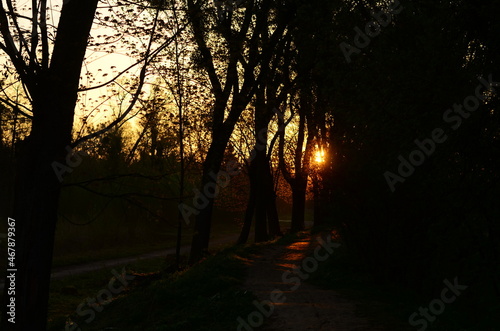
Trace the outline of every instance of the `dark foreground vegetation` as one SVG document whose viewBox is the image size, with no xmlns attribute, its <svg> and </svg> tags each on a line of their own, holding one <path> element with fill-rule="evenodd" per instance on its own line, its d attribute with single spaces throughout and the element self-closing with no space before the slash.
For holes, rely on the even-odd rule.
<svg viewBox="0 0 500 331">
<path fill-rule="evenodd" d="M 93 275 L 94 281 L 89 281 L 83 276 L 70 280 L 54 283 L 52 287 L 51 312 L 49 330 L 54 331 L 63 330 L 69 318 L 83 330 L 102 330 L 110 327 L 121 330 L 231 330 L 235 328 L 236 318 L 243 312 L 251 310 L 252 294 L 241 289 L 245 276 L 244 266 L 240 260 L 241 249 L 230 248 L 185 271 L 172 274 L 157 269 L 159 265 L 166 267 L 165 261 L 157 260 L 130 266 L 126 272 L 135 276 L 128 290 L 116 298 L 108 305 L 103 306 L 104 311 L 95 313 L 95 318 L 88 323 L 84 321 L 92 315 L 79 316 L 75 310 L 87 294 L 91 297 L 95 297 L 99 290 L 106 287 L 112 273 L 108 270 Z M 69 286 L 82 287 L 86 290 L 76 294 L 64 294 L 64 289 Z"/>
<path fill-rule="evenodd" d="M 309 231 L 290 236 L 268 243 L 227 248 L 185 271 L 179 272 L 166 271 L 173 260 L 167 261 L 163 258 L 134 263 L 126 267 L 126 274 L 134 277 L 125 290 L 102 305 L 94 305 L 95 315 L 89 314 L 90 305 L 82 309 L 86 314 L 78 314 L 77 307 L 88 298 L 95 298 L 101 290 L 106 288 L 113 273 L 111 269 L 58 280 L 52 282 L 49 316 L 49 331 L 62 331 L 67 323 L 70 330 L 75 323 L 83 330 L 103 330 L 107 328 L 122 330 L 233 330 L 238 326 L 237 317 L 245 317 L 256 309 L 252 303 L 256 298 L 243 287 L 249 257 L 260 253 L 268 247 L 281 245 L 288 246 L 308 235 Z M 352 254 L 339 237 L 334 240 L 342 244 L 306 281 L 326 290 L 332 289 L 350 300 L 357 302 L 355 314 L 382 323 L 393 321 L 409 325 L 405 330 L 412 330 L 407 318 L 421 307 L 426 307 L 431 300 L 427 294 L 393 282 L 389 283 L 378 278 L 377 274 Z M 494 330 L 498 324 L 497 317 L 489 312 L 476 318 L 470 311 L 475 289 L 473 285 L 469 294 L 465 291 L 457 301 L 446 306 L 445 312 L 439 315 L 426 329 L 447 331 L 462 330 Z M 435 292 L 434 297 L 439 298 L 441 293 Z M 321 232 L 326 232 L 327 227 L 322 227 Z M 313 237 L 320 232 L 313 232 Z M 90 317 L 89 322 L 84 321 Z"/>
</svg>

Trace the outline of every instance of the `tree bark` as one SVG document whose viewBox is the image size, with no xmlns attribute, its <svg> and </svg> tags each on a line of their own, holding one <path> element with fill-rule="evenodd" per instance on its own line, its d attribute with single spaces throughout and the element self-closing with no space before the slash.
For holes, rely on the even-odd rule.
<svg viewBox="0 0 500 331">
<path fill-rule="evenodd" d="M 270 168 L 269 160 L 268 158 L 266 168 L 267 172 L 266 177 L 267 204 L 267 211 L 269 231 L 269 236 L 273 238 L 279 236 L 283 235 L 280 229 L 279 218 L 276 201 L 277 196 L 274 188 L 273 177 L 271 173 Z"/>
<path fill-rule="evenodd" d="M 253 178 L 256 191 L 255 222 L 255 242 L 262 242 L 268 240 L 267 223 L 268 197 L 269 192 L 268 187 L 268 183 L 269 164 L 267 160 L 268 138 L 268 128 L 271 116 L 269 116 L 265 98 L 265 92 L 262 87 L 256 92 L 254 117 L 255 121 L 255 146 L 252 152 L 253 157 L 252 162 L 255 166 L 256 172 Z"/>
<path fill-rule="evenodd" d="M 265 148 L 256 151 L 256 156 L 254 160 L 257 166 L 257 173 L 255 177 L 256 194 L 255 219 L 255 242 L 263 242 L 268 240 L 267 223 L 267 195 L 268 191 L 266 185 L 266 152 Z"/>
<path fill-rule="evenodd" d="M 295 178 L 292 188 L 292 213 L 291 228 L 291 232 L 296 232 L 303 231 L 305 227 L 305 202 L 306 198 L 307 178 L 304 181 L 304 178 Z"/>
<path fill-rule="evenodd" d="M 240 235 L 238 239 L 237 244 L 245 244 L 248 240 L 251 228 L 252 221 L 255 209 L 256 201 L 256 197 L 255 180 L 252 178 L 255 177 L 254 170 L 252 169 L 252 165 L 251 163 L 249 168 L 250 186 L 250 190 L 249 197 L 244 217 L 244 223 Z"/>
<path fill-rule="evenodd" d="M 317 174 L 316 174 L 314 179 L 313 180 L 313 189 L 314 209 L 313 224 L 315 227 L 323 224 L 324 220 L 323 210 L 322 191 L 320 187 L 319 179 L 319 175 Z"/>
<path fill-rule="evenodd" d="M 285 132 L 283 131 L 280 138 L 279 149 L 280 168 L 286 181 L 288 182 L 292 191 L 292 209 L 291 232 L 303 231 L 304 227 L 305 197 L 308 173 L 304 170 L 309 170 L 303 164 L 303 157 L 307 159 L 307 144 L 305 157 L 302 148 L 305 137 L 305 124 L 306 118 L 304 113 L 300 113 L 297 145 L 295 149 L 294 162 L 295 174 L 293 177 L 285 165 L 284 152 L 284 138 Z M 281 124 L 284 122 L 280 119 Z"/>
<path fill-rule="evenodd" d="M 15 324 L 7 323 L 7 319 L 12 316 L 4 314 L 2 322 L 4 330 L 45 330 L 47 318 L 50 279 L 55 228 L 57 219 L 57 210 L 60 191 L 60 184 L 51 166 L 52 160 L 56 159 L 55 150 L 49 151 L 47 147 L 55 142 L 45 136 L 39 136 L 33 134 L 21 145 L 17 167 L 15 198 L 13 219 L 15 220 L 15 241 L 16 245 L 15 250 L 16 257 L 14 267 L 17 271 L 15 281 Z M 10 279 L 6 279 L 4 293 L 4 303 L 8 303 L 9 297 L 6 292 L 10 287 Z M 59 150 L 64 152 L 64 147 Z M 70 139 L 66 139 L 68 144 Z"/>
<path fill-rule="evenodd" d="M 195 202 L 195 206 L 199 212 L 195 220 L 194 232 L 192 242 L 190 254 L 190 263 L 193 263 L 199 260 L 205 255 L 208 250 L 211 227 L 211 218 L 213 210 L 215 195 L 211 194 L 209 190 L 217 186 L 216 180 L 214 178 L 218 173 L 222 164 L 224 151 L 227 144 L 227 140 L 219 140 L 211 145 L 203 164 L 203 171 L 201 185 L 201 189 L 198 196 L 193 201 Z"/>
</svg>

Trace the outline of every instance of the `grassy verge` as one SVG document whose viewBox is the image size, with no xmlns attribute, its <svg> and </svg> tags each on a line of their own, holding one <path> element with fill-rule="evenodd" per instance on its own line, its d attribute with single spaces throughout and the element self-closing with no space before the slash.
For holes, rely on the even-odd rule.
<svg viewBox="0 0 500 331">
<path fill-rule="evenodd" d="M 113 270 L 121 274 L 124 267 L 128 273 L 136 272 L 145 274 L 157 272 L 164 266 L 164 258 L 153 258 L 155 259 L 142 260 L 123 267 L 107 268 L 74 276 L 70 276 L 60 279 L 52 280 L 51 284 L 49 304 L 49 319 L 48 317 L 49 330 L 64 330 L 64 326 L 69 315 L 76 313 L 78 306 L 88 298 L 95 298 L 99 291 L 108 288 L 108 282 L 114 277 Z"/>
<path fill-rule="evenodd" d="M 175 242 L 168 243 L 161 243 L 139 244 L 131 246 L 120 246 L 88 251 L 79 253 L 75 253 L 54 257 L 53 267 L 58 267 L 82 264 L 107 260 L 134 256 L 155 251 L 171 248 L 175 247 Z M 183 244 L 188 244 L 187 238 Z"/>
<path fill-rule="evenodd" d="M 49 331 L 63 330 L 68 316 L 83 330 L 226 330 L 233 329 L 237 326 L 236 318 L 253 310 L 251 302 L 254 298 L 252 294 L 243 291 L 239 288 L 245 278 L 245 267 L 242 258 L 244 248 L 229 248 L 214 256 L 210 257 L 186 271 L 168 275 L 155 272 L 162 263 L 162 259 L 155 259 L 128 266 L 128 272 L 135 275 L 128 290 L 117 294 L 108 304 L 93 306 L 95 318 L 90 320 L 91 314 L 77 314 L 76 309 L 87 297 L 95 298 L 101 290 L 106 289 L 112 274 L 110 269 L 53 282 L 51 289 Z M 81 311 L 88 311 L 89 306 L 85 305 Z M 78 293 L 67 293 L 74 291 L 75 287 Z"/>
<path fill-rule="evenodd" d="M 151 252 L 172 248 L 176 247 L 176 230 L 169 232 L 161 241 L 157 238 L 144 242 L 124 243 L 118 243 L 113 246 L 111 242 L 105 247 L 95 247 L 89 246 L 75 251 L 60 249 L 58 253 L 54 255 L 53 267 L 57 267 L 81 264 L 125 257 L 129 257 Z M 215 240 L 226 237 L 233 234 L 237 234 L 240 230 L 239 226 L 235 223 L 225 220 L 214 225 L 213 234 L 210 240 Z M 192 228 L 186 226 L 183 230 L 181 245 L 190 245 L 192 238 Z"/>
</svg>

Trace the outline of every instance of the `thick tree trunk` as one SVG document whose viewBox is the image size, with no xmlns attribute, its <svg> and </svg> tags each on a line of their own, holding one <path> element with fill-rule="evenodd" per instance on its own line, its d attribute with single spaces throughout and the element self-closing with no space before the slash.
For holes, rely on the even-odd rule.
<svg viewBox="0 0 500 331">
<path fill-rule="evenodd" d="M 256 176 L 255 175 L 251 164 L 250 167 L 249 175 L 250 179 L 250 189 L 249 198 L 245 212 L 244 219 L 244 223 L 240 235 L 238 239 L 237 244 L 245 244 L 248 240 L 251 228 L 252 221 L 255 209 L 256 201 L 256 196 L 255 181 L 251 178 Z"/>
<path fill-rule="evenodd" d="M 209 152 L 204 163 L 206 165 L 203 172 L 200 193 L 196 199 L 195 206 L 198 209 L 199 213 L 196 217 L 193 237 L 190 255 L 190 263 L 193 263 L 201 259 L 206 253 L 208 249 L 211 227 L 211 221 L 215 196 L 210 193 L 205 192 L 212 192 L 207 188 L 211 189 L 217 185 L 216 181 L 209 174 L 217 174 L 219 171 L 222 158 L 217 157 Z"/>
<path fill-rule="evenodd" d="M 322 197 L 320 186 L 318 178 L 315 178 L 313 184 L 313 188 L 314 208 L 313 225 L 315 226 L 319 226 L 323 224 L 323 219 L 324 217 L 322 209 L 323 208 Z"/>
<path fill-rule="evenodd" d="M 282 235 L 279 224 L 279 219 L 276 204 L 276 195 L 273 184 L 272 177 L 269 167 L 269 163 L 267 159 L 265 159 L 264 169 L 260 172 L 257 167 L 258 159 L 256 156 L 252 161 L 249 174 L 250 180 L 250 192 L 249 199 L 245 213 L 244 224 L 238 242 L 240 244 L 247 242 L 254 213 L 258 205 L 256 201 L 260 201 L 260 215 L 264 214 L 267 216 L 269 233 L 265 232 L 265 223 L 258 225 L 258 221 L 256 220 L 256 242 L 268 240 L 269 236 L 274 237 Z M 260 195 L 264 198 L 259 200 L 258 195 Z M 261 215 L 261 220 L 266 218 Z M 261 186 L 258 190 L 257 186 Z M 257 236 L 258 231 L 260 237 Z"/>
<path fill-rule="evenodd" d="M 282 233 L 280 229 L 278 212 L 277 209 L 276 200 L 277 196 L 274 188 L 273 177 L 271 173 L 270 168 L 269 159 L 267 159 L 266 170 L 266 187 L 267 211 L 269 231 L 269 236 L 273 238 L 278 236 L 282 236 Z"/>
<path fill-rule="evenodd" d="M 56 174 L 53 164 L 55 160 L 62 166 L 71 167 L 73 159 L 67 156 L 68 152 L 66 148 L 71 142 L 74 102 L 76 102 L 76 88 L 73 95 L 64 93 L 63 87 L 57 85 L 59 76 L 47 77 L 46 86 L 39 89 L 38 99 L 34 101 L 33 111 L 34 115 L 30 136 L 21 143 L 19 147 L 16 168 L 16 182 L 13 217 L 15 221 L 15 262 L 8 267 L 17 271 L 8 271 L 7 277 L 15 275 L 15 296 L 11 289 L 11 279 L 7 278 L 4 293 L 4 303 L 15 297 L 15 324 L 10 322 L 13 314 L 3 315 L 2 330 L 45 330 L 46 326 L 53 249 L 59 197 L 61 188 L 61 174 Z"/>
<path fill-rule="evenodd" d="M 267 208 L 266 173 L 266 162 L 268 127 L 268 123 L 266 111 L 264 91 L 263 89 L 259 89 L 256 94 L 255 115 L 255 134 L 256 143 L 253 152 L 254 157 L 252 160 L 256 170 L 254 178 L 254 185 L 256 189 L 255 223 L 255 242 L 263 242 L 268 240 L 267 225 Z"/>
<path fill-rule="evenodd" d="M 280 167 L 285 179 L 289 184 L 292 191 L 292 209 L 291 232 L 295 232 L 302 231 L 305 227 L 304 223 L 305 203 L 307 184 L 307 180 L 309 173 L 309 164 L 310 150 L 312 138 L 308 136 L 306 144 L 306 152 L 301 151 L 305 138 L 305 129 L 306 117 L 304 113 L 300 113 L 297 144 L 295 150 L 294 160 L 295 176 L 291 175 L 285 164 L 284 155 L 284 131 L 281 135 L 279 146 Z"/>
<path fill-rule="evenodd" d="M 306 197 L 307 179 L 305 180 L 302 178 L 296 178 L 293 185 L 292 190 L 292 213 L 291 228 L 291 232 L 303 231 L 305 227 L 305 203 Z"/>
<path fill-rule="evenodd" d="M 257 172 L 255 178 L 256 195 L 255 218 L 255 242 L 262 242 L 268 240 L 267 225 L 267 192 L 268 194 L 266 179 L 266 153 L 265 148 L 261 150 L 257 150 L 255 159 L 252 161 L 256 163 Z"/>
<path fill-rule="evenodd" d="M 226 147 L 233 129 L 232 127 L 221 128 L 220 132 L 214 133 L 213 140 L 203 164 L 203 172 L 201 186 L 193 201 L 198 213 L 195 220 L 194 233 L 190 252 L 189 263 L 193 263 L 199 260 L 205 255 L 208 250 L 210 235 L 213 208 L 216 194 L 213 193 L 218 189 L 217 176 L 220 170 Z M 228 172 L 224 169 L 229 177 L 234 175 L 233 171 L 237 171 L 237 169 L 232 169 Z"/>
<path fill-rule="evenodd" d="M 20 73 L 24 84 L 28 87 L 32 100 L 33 119 L 29 137 L 21 143 L 17 154 L 16 177 L 16 187 L 14 197 L 14 208 L 12 217 L 15 221 L 15 259 L 9 268 L 17 271 L 8 271 L 5 284 L 3 302 L 5 308 L 15 297 L 15 324 L 9 321 L 14 316 L 11 308 L 3 310 L 1 330 L 31 330 L 44 331 L 46 327 L 52 257 L 59 196 L 61 186 L 52 166 L 53 161 L 66 164 L 67 147 L 71 142 L 74 111 L 81 68 L 86 49 L 87 41 L 97 5 L 98 0 L 73 0 L 63 4 L 49 69 L 47 57 L 45 67 L 38 67 L 36 71 L 27 70 Z M 12 291 L 12 277 L 15 273 L 15 295 Z M 17 62 L 17 70 L 23 71 L 23 65 Z"/>
<path fill-rule="evenodd" d="M 8 269 L 17 269 L 17 272 L 7 272 L 7 276 L 15 273 L 15 324 L 10 323 L 3 323 L 3 330 L 44 330 L 47 319 L 48 302 L 55 228 L 57 219 L 57 209 L 60 191 L 60 184 L 51 166 L 53 158 L 47 152 L 46 143 L 32 135 L 23 145 L 17 168 L 18 173 L 16 185 L 14 213 L 12 217 L 15 221 L 15 263 Z M 9 291 L 11 282 L 7 278 L 5 289 Z M 13 298 L 4 291 L 4 301 Z M 4 315 L 2 319 L 10 319 L 13 315 Z"/>
</svg>

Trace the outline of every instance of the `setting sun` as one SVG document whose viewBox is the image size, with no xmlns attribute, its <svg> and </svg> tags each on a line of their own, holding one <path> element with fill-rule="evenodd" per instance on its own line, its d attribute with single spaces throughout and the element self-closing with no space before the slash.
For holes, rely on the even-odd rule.
<svg viewBox="0 0 500 331">
<path fill-rule="evenodd" d="M 318 149 L 315 153 L 314 161 L 317 163 L 323 163 L 325 160 L 325 153 L 323 149 Z"/>
</svg>

